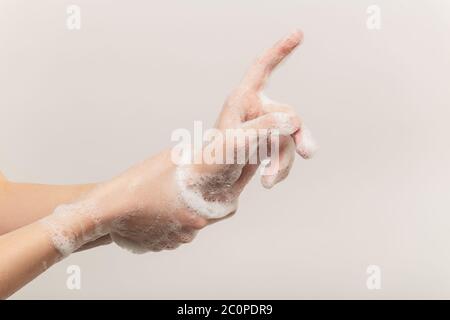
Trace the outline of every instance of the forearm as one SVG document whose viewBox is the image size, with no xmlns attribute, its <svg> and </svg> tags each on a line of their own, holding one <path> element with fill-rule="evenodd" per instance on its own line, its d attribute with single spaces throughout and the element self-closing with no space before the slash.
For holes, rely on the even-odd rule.
<svg viewBox="0 0 450 320">
<path fill-rule="evenodd" d="M 1 236 L 0 237 L 0 298 L 6 298 L 42 273 L 48 268 L 73 252 L 100 239 L 109 232 L 105 222 L 101 219 L 102 215 L 108 213 L 101 207 L 92 208 L 89 201 L 82 201 L 72 204 L 59 206 L 52 214 L 38 221 Z"/>
<path fill-rule="evenodd" d="M 6 298 L 43 272 L 57 261 L 59 260 L 60 254 L 53 245 L 44 227 L 38 223 L 33 223 L 2 236 L 0 236 L 0 250 L 1 254 L 0 265 L 0 299 Z"/>
<path fill-rule="evenodd" d="M 2 180 L 0 183 L 0 235 L 4 234 L 34 222 L 51 213 L 59 204 L 72 202 L 83 194 L 93 189 L 96 184 L 72 185 L 47 185 L 39 184 L 17 183 Z"/>
</svg>

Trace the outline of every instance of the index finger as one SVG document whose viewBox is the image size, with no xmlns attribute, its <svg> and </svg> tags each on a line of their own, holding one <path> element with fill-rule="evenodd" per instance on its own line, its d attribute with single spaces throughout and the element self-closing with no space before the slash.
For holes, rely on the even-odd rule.
<svg viewBox="0 0 450 320">
<path fill-rule="evenodd" d="M 303 32 L 299 30 L 296 30 L 283 39 L 279 41 L 272 47 L 265 52 L 250 68 L 244 78 L 242 85 L 252 90 L 258 91 L 262 89 L 267 79 L 271 73 L 281 61 L 291 53 L 303 40 Z"/>
</svg>

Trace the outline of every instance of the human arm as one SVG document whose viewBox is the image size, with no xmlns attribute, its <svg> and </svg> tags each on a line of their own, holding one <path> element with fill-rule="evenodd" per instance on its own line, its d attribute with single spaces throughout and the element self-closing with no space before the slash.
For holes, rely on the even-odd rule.
<svg viewBox="0 0 450 320">
<path fill-rule="evenodd" d="M 255 173 L 259 163 L 206 164 L 179 166 L 172 162 L 170 151 L 166 150 L 128 170 L 110 181 L 99 184 L 76 200 L 57 207 L 51 215 L 37 222 L 0 237 L 0 248 L 12 258 L 0 264 L 0 283 L 7 283 L 4 296 L 16 290 L 44 270 L 37 268 L 43 261 L 49 265 L 88 244 L 110 235 L 117 244 L 138 253 L 175 248 L 182 243 L 190 242 L 198 231 L 207 225 L 230 216 L 236 211 L 238 198 L 244 187 Z M 270 134 L 277 129 L 281 134 L 280 156 L 278 170 L 270 175 L 261 177 L 264 187 L 271 187 L 285 178 L 291 167 L 295 151 L 305 158 L 310 158 L 314 149 L 305 128 L 292 107 L 262 98 L 262 89 L 271 71 L 302 41 L 302 33 L 295 32 L 279 42 L 259 58 L 249 71 L 240 85 L 228 98 L 216 123 L 216 128 L 220 131 L 228 129 L 265 129 Z M 40 247 L 30 254 L 27 245 L 31 241 Z M 20 250 L 15 253 L 8 247 L 16 243 Z"/>
<path fill-rule="evenodd" d="M 23 183 L 17 183 L 8 181 L 4 176 L 0 178 L 0 235 L 4 234 L 34 222 L 50 214 L 59 204 L 71 202 L 94 188 L 96 184 L 64 185 L 51 185 Z"/>
<path fill-rule="evenodd" d="M 63 185 L 34 184 L 30 183 L 18 183 L 7 180 L 5 176 L 0 173 L 0 235 L 2 235 L 37 221 L 52 213 L 55 208 L 60 204 L 72 202 L 93 189 L 97 184 L 93 183 L 87 184 Z M 77 250 L 79 251 L 111 243 L 111 239 L 108 234 L 100 239 L 85 245 Z"/>
</svg>

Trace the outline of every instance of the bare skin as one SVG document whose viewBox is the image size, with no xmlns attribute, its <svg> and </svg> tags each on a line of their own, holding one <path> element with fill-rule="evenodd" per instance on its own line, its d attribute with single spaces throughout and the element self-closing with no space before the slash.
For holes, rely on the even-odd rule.
<svg viewBox="0 0 450 320">
<path fill-rule="evenodd" d="M 134 166 L 122 174 L 109 181 L 95 185 L 57 186 L 18 184 L 11 183 L 0 177 L 0 232 L 5 234 L 0 237 L 0 297 L 7 297 L 43 272 L 49 267 L 72 252 L 109 242 L 110 237 L 121 246 L 132 247 L 138 252 L 174 249 L 181 244 L 192 241 L 198 231 L 210 224 L 232 215 L 234 210 L 220 219 L 210 219 L 202 215 L 180 197 L 180 190 L 176 178 L 178 168 L 171 159 L 170 151 L 166 150 Z M 238 88 L 228 98 L 216 123 L 218 130 L 229 128 L 262 128 L 269 129 L 288 128 L 282 138 L 279 170 L 272 175 L 263 177 L 262 182 L 265 187 L 271 187 L 285 178 L 289 172 L 293 161 L 295 150 L 304 158 L 309 158 L 312 152 L 305 140 L 302 122 L 291 107 L 274 102 L 266 103 L 259 96 L 268 77 L 275 67 L 296 47 L 301 43 L 303 36 L 301 32 L 295 31 L 268 50 L 253 65 Z M 202 178 L 194 186 L 201 191 L 210 190 L 210 178 L 217 182 L 214 186 L 227 198 L 237 198 L 257 169 L 256 164 L 234 165 L 201 164 L 188 167 L 189 171 Z M 63 246 L 55 240 L 55 234 L 69 237 L 69 248 Z M 70 203 L 65 206 L 54 208 L 60 203 Z M 231 171 L 230 178 L 224 179 Z M 53 211 L 54 215 L 46 216 Z"/>
<path fill-rule="evenodd" d="M 36 221 L 46 216 L 54 210 L 56 206 L 62 203 L 70 202 L 78 198 L 83 194 L 91 190 L 96 184 L 76 185 L 70 185 L 66 186 L 19 183 L 10 182 L 4 178 L 0 183 L 0 202 L 1 206 L 0 215 L 0 234 L 4 234 L 23 226 Z"/>
<path fill-rule="evenodd" d="M 63 203 L 69 203 L 79 198 L 94 188 L 97 184 L 63 185 L 50 185 L 22 183 L 16 183 L 8 181 L 5 176 L 0 173 L 0 235 L 2 235 L 37 221 L 50 214 L 59 205 Z M 109 235 L 79 249 L 82 250 L 100 245 L 112 243 Z"/>
</svg>

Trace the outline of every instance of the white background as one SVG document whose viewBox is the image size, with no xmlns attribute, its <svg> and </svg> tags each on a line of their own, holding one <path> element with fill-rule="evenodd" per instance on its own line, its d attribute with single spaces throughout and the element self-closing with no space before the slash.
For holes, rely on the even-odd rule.
<svg viewBox="0 0 450 320">
<path fill-rule="evenodd" d="M 248 65 L 265 48 L 296 27 L 305 32 L 305 43 L 274 75 L 267 95 L 295 106 L 322 147 L 314 160 L 297 160 L 288 180 L 268 192 L 255 179 L 243 195 L 237 216 L 203 230 L 194 242 L 175 251 L 133 255 L 114 245 L 72 255 L 18 292 L 12 298 L 276 298 L 450 298 L 450 154 L 448 138 L 450 134 L 450 1 L 327 0 L 291 1 L 184 1 L 0 0 L 0 169 L 13 181 L 66 184 L 101 181 L 112 177 L 133 164 L 171 145 L 170 134 L 175 128 L 193 129 L 194 119 L 212 125 L 228 92 L 238 83 Z M 66 29 L 66 7 L 70 4 L 80 5 L 83 23 L 79 32 Z M 66 268 L 74 263 L 82 268 L 82 288 L 77 292 L 66 289 Z M 381 266 L 382 290 L 368 290 L 366 268 L 372 264 Z M 382 30 L 368 30 L 366 8 L 374 3 L 381 8 Z"/>
</svg>

